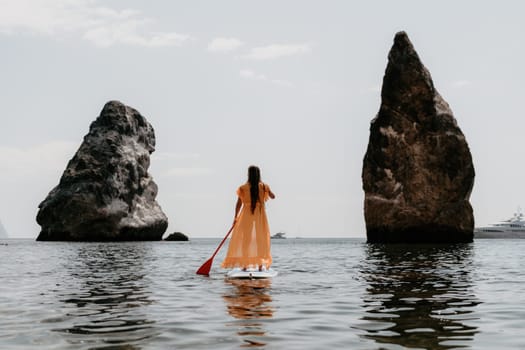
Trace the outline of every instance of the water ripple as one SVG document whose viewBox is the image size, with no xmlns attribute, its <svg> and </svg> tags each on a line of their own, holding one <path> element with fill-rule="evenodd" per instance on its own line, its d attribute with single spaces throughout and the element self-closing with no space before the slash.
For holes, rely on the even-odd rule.
<svg viewBox="0 0 525 350">
<path fill-rule="evenodd" d="M 524 282 L 525 241 L 483 241 L 464 245 L 438 246 L 370 245 L 356 239 L 288 239 L 273 243 L 272 252 L 278 276 L 272 281 L 227 281 L 219 265 L 225 251 L 217 256 L 210 277 L 197 276 L 194 271 L 212 254 L 220 239 L 203 239 L 183 243 L 151 242 L 120 243 L 53 243 L 26 241 L 10 241 L 8 246 L 0 246 L 0 343 L 0 349 L 103 349 L 107 350 L 138 349 L 226 349 L 247 348 L 270 349 L 399 349 L 412 348 L 440 350 L 458 348 L 483 349 L 525 349 L 525 341 L 522 336 L 522 321 L 525 316 L 525 294 L 520 290 Z"/>
<path fill-rule="evenodd" d="M 430 349 L 447 349 L 462 346 L 468 346 L 478 331 L 477 327 L 468 325 L 466 321 L 471 320 L 473 311 L 482 302 L 474 294 L 472 278 L 469 273 L 472 263 L 473 245 L 417 246 L 391 245 L 370 245 L 367 249 L 367 257 L 361 264 L 361 277 L 367 284 L 367 292 L 363 297 L 363 307 L 368 311 L 361 319 L 366 322 L 359 328 L 367 331 L 361 336 L 383 343 L 396 343 L 403 346 Z M 376 330 L 389 330 L 388 334 L 375 334 Z"/>
</svg>

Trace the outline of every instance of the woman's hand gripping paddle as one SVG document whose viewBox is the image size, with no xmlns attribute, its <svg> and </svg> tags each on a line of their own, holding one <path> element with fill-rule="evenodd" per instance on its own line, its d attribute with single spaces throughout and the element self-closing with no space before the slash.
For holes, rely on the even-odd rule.
<svg viewBox="0 0 525 350">
<path fill-rule="evenodd" d="M 196 274 L 208 276 L 215 256 L 218 252 L 232 231 L 235 225 L 236 221 L 235 220 L 230 229 L 213 254 L 197 271 Z"/>
</svg>

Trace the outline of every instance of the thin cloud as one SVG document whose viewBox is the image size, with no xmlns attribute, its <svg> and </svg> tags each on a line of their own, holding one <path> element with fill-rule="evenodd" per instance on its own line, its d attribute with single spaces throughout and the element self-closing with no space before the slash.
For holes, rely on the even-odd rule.
<svg viewBox="0 0 525 350">
<path fill-rule="evenodd" d="M 244 78 L 254 80 L 258 80 L 267 81 L 268 79 L 265 75 L 256 73 L 250 70 L 245 69 L 240 71 L 240 76 Z"/>
<path fill-rule="evenodd" d="M 462 88 L 468 86 L 472 84 L 471 81 L 465 80 L 457 80 L 452 83 L 452 86 L 456 88 Z"/>
<path fill-rule="evenodd" d="M 220 37 L 214 39 L 209 43 L 207 48 L 209 52 L 220 53 L 230 52 L 237 49 L 244 44 L 243 43 L 243 42 L 238 39 L 234 38 L 224 38 Z"/>
<path fill-rule="evenodd" d="M 175 167 L 177 168 L 172 168 L 162 172 L 160 174 L 161 177 L 185 177 L 204 176 L 208 175 L 213 174 L 213 170 L 211 168 L 199 167 Z"/>
<path fill-rule="evenodd" d="M 110 25 L 96 28 L 88 31 L 84 34 L 83 38 L 91 42 L 98 47 L 108 47 L 119 44 L 134 46 L 151 47 L 157 47 L 180 46 L 189 39 L 189 36 L 183 35 L 176 33 L 151 33 L 147 36 L 145 36 L 137 33 L 137 28 L 132 20 L 126 23 L 121 23 L 114 25 Z"/>
<path fill-rule="evenodd" d="M 310 45 L 306 44 L 290 45 L 279 45 L 275 44 L 267 46 L 252 48 L 248 54 L 241 56 L 242 58 L 254 60 L 270 60 L 288 56 L 300 55 L 309 53 L 312 50 Z"/>
<path fill-rule="evenodd" d="M 72 158 L 79 146 L 78 143 L 63 141 L 55 141 L 26 148 L 0 146 L 0 170 L 4 176 L 15 179 L 20 176 L 34 176 L 34 174 L 39 174 L 59 171 L 63 171 L 66 167 L 68 161 Z"/>
<path fill-rule="evenodd" d="M 190 160 L 195 160 L 200 158 L 200 154 L 196 153 L 187 153 L 165 152 L 159 152 L 157 151 L 151 155 L 152 162 L 153 161 L 169 161 Z"/>
<path fill-rule="evenodd" d="M 366 90 L 367 92 L 372 93 L 381 93 L 382 87 L 382 85 L 380 84 L 375 84 L 377 85 L 369 86 Z"/>
<path fill-rule="evenodd" d="M 108 47 L 116 45 L 122 45 L 150 47 L 180 46 L 192 38 L 188 35 L 172 32 L 152 31 L 148 29 L 155 21 L 142 15 L 140 11 L 129 9 L 119 10 L 98 5 L 97 1 L 83 0 L 49 0 L 45 1 L 35 0 L 0 0 L 0 33 L 11 35 L 24 33 L 62 38 L 67 37 L 80 37 L 98 47 Z"/>
<path fill-rule="evenodd" d="M 251 80 L 268 82 L 273 84 L 282 86 L 287 87 L 291 87 L 294 85 L 290 82 L 285 80 L 273 79 L 268 78 L 266 75 L 254 72 L 254 71 L 248 69 L 244 69 L 240 71 L 240 76 L 245 79 Z"/>
</svg>

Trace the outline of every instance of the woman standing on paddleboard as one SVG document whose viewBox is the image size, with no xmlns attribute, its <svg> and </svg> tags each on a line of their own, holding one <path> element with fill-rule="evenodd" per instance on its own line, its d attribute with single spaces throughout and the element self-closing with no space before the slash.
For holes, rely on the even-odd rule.
<svg viewBox="0 0 525 350">
<path fill-rule="evenodd" d="M 270 267 L 272 260 L 270 249 L 270 231 L 265 208 L 265 203 L 269 198 L 274 199 L 275 197 L 269 186 L 261 181 L 259 168 L 251 165 L 248 169 L 248 181 L 237 189 L 237 194 L 238 198 L 235 209 L 234 227 L 226 256 L 221 266 L 224 268 L 232 268 L 239 267 L 245 269 L 253 267 L 257 268 L 261 271 Z"/>
</svg>

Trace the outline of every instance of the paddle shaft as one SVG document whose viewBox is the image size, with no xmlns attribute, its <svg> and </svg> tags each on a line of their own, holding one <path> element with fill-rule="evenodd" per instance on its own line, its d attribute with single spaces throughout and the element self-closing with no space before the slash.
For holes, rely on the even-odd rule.
<svg viewBox="0 0 525 350">
<path fill-rule="evenodd" d="M 211 259 L 213 259 L 220 249 L 232 231 L 235 225 L 235 221 L 232 226 L 217 248 L 211 257 Z"/>
<path fill-rule="evenodd" d="M 209 275 L 211 268 L 212 263 L 215 256 L 218 252 L 232 231 L 234 227 L 236 222 L 235 221 L 232 225 L 232 226 L 228 232 L 215 251 L 211 257 L 198 269 L 196 273 L 200 275 Z"/>
</svg>

